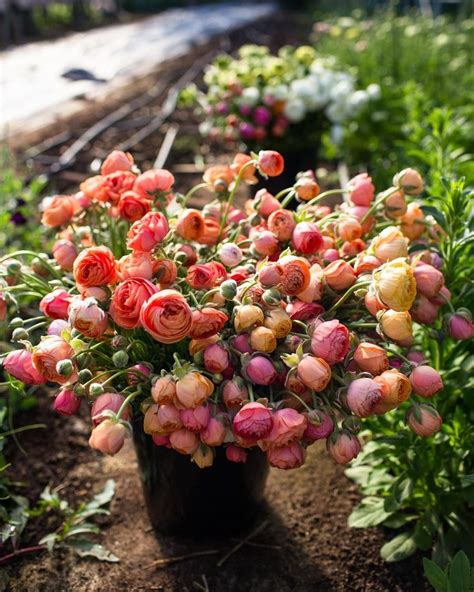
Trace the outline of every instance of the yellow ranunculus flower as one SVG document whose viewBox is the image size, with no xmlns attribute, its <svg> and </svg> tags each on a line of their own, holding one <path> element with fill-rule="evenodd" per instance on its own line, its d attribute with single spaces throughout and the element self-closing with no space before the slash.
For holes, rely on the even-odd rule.
<svg viewBox="0 0 474 592">
<path fill-rule="evenodd" d="M 382 262 L 390 261 L 399 258 L 407 257 L 408 253 L 407 244 L 407 240 L 398 227 L 391 226 L 384 229 L 378 236 L 374 238 L 371 244 L 370 251 Z"/>
<path fill-rule="evenodd" d="M 380 325 L 385 336 L 400 345 L 407 346 L 411 345 L 413 339 L 412 330 L 412 321 L 410 313 L 406 311 L 402 312 L 391 310 L 382 311 L 377 315 Z"/>
<path fill-rule="evenodd" d="M 374 272 L 376 294 L 383 304 L 395 311 L 407 311 L 412 307 L 416 294 L 416 283 L 413 272 L 411 267 L 404 258 L 397 258 L 392 261 L 390 261 Z"/>
</svg>

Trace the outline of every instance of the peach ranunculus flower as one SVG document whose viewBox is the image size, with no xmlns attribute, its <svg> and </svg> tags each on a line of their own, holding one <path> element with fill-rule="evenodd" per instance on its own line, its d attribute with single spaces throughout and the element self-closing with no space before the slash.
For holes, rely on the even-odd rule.
<svg viewBox="0 0 474 592">
<path fill-rule="evenodd" d="M 323 271 L 326 282 L 329 286 L 331 288 L 337 291 L 345 290 L 354 284 L 356 280 L 356 275 L 353 269 L 349 263 L 341 259 L 339 259 L 334 261 L 324 268 Z"/>
<path fill-rule="evenodd" d="M 403 258 L 397 258 L 385 264 L 374 272 L 374 284 L 376 293 L 381 302 L 393 310 L 398 311 L 407 311 L 412 307 L 416 294 L 416 282 L 412 268 L 408 262 Z"/>
<path fill-rule="evenodd" d="M 140 326 L 140 313 L 143 305 L 151 296 L 157 292 L 157 288 L 148 280 L 143 278 L 135 277 L 125 280 L 115 288 L 111 301 L 110 310 L 110 314 L 115 323 L 121 327 L 127 329 L 132 329 Z"/>
<path fill-rule="evenodd" d="M 119 171 L 130 171 L 134 165 L 134 161 L 133 157 L 130 153 L 126 153 L 122 151 L 114 150 L 109 154 L 103 162 L 101 168 L 101 175 L 105 176 L 106 175 Z"/>
<path fill-rule="evenodd" d="M 214 391 L 214 385 L 209 379 L 199 372 L 193 371 L 187 374 L 176 382 L 176 396 L 175 403 L 178 408 L 185 408 L 187 409 L 194 408 L 205 403 Z"/>
<path fill-rule="evenodd" d="M 407 346 L 411 345 L 413 340 L 412 317 L 408 311 L 401 311 L 387 310 L 376 314 L 383 332 L 391 340 L 400 345 Z"/>
<path fill-rule="evenodd" d="M 77 248 L 72 241 L 65 239 L 60 239 L 55 242 L 52 249 L 53 257 L 63 271 L 72 271 L 74 261 L 78 254 Z"/>
<path fill-rule="evenodd" d="M 140 321 L 144 329 L 156 340 L 160 342 L 169 344 L 178 342 L 189 334 L 192 323 L 192 312 L 184 296 L 176 290 L 166 289 L 160 292 L 155 294 L 142 306 L 140 314 Z"/>
<path fill-rule="evenodd" d="M 165 169 L 153 169 L 145 172 L 138 176 L 135 182 L 133 189 L 139 196 L 145 199 L 153 199 L 157 193 L 168 193 L 174 183 L 175 179 L 171 172 Z"/>
<path fill-rule="evenodd" d="M 118 212 L 120 217 L 130 222 L 134 222 L 140 219 L 151 210 L 151 204 L 150 200 L 145 198 L 133 191 L 127 191 L 121 195 L 118 204 Z"/>
<path fill-rule="evenodd" d="M 402 257 L 407 257 L 408 253 L 407 243 L 408 243 L 407 239 L 397 227 L 391 226 L 386 228 L 377 236 L 372 241 L 370 247 L 370 251 L 382 262 L 390 261 Z"/>
<path fill-rule="evenodd" d="M 289 255 L 279 259 L 278 263 L 283 270 L 283 276 L 281 282 L 281 289 L 284 294 L 288 296 L 294 296 L 305 290 L 309 285 L 311 280 L 310 267 L 308 261 L 304 258 Z"/>
<path fill-rule="evenodd" d="M 42 224 L 52 227 L 56 227 L 63 226 L 71 220 L 79 208 L 79 205 L 77 201 L 73 196 L 67 195 L 56 195 L 56 196 L 45 198 L 40 205 L 43 212 L 41 220 Z"/>
<path fill-rule="evenodd" d="M 378 416 L 398 407 L 409 397 L 412 391 L 411 383 L 407 376 L 395 369 L 389 369 L 373 379 L 381 387 L 382 399 L 374 406 L 374 411 Z"/>
<path fill-rule="evenodd" d="M 127 237 L 127 247 L 135 251 L 149 252 L 153 250 L 155 246 L 162 242 L 169 231 L 169 226 L 166 216 L 160 212 L 153 211 L 148 213 L 142 218 L 134 223 L 129 230 Z"/>
<path fill-rule="evenodd" d="M 243 167 L 245 165 L 252 160 L 251 156 L 243 153 L 237 153 L 234 158 L 231 167 L 232 171 L 237 175 L 239 174 Z M 247 165 L 243 171 L 241 176 L 242 180 L 251 185 L 258 183 L 258 179 L 255 174 L 256 172 L 256 167 L 251 165 Z"/>
<path fill-rule="evenodd" d="M 176 227 L 176 234 L 177 234 L 184 239 L 190 241 L 198 241 L 205 232 L 205 219 L 199 211 L 194 209 L 185 209 L 178 217 Z"/>
<path fill-rule="evenodd" d="M 206 339 L 215 335 L 220 331 L 221 331 L 228 319 L 227 313 L 217 309 L 209 307 L 205 307 L 192 311 L 192 324 L 188 334 L 193 339 Z"/>
<path fill-rule="evenodd" d="M 224 230 L 221 231 L 220 225 L 220 221 L 213 218 L 204 218 L 204 233 L 196 240 L 201 244 L 211 246 L 216 244 L 219 239 L 219 235 L 225 236 Z"/>
<path fill-rule="evenodd" d="M 153 274 L 159 283 L 161 288 L 166 287 L 174 283 L 177 277 L 178 270 L 176 265 L 173 260 L 165 258 L 155 259 L 153 262 Z"/>
<path fill-rule="evenodd" d="M 91 247 L 82 251 L 74 261 L 73 270 L 74 280 L 80 285 L 84 287 L 94 287 L 112 284 L 116 283 L 117 275 L 117 265 L 112 251 L 108 247 L 102 246 L 97 247 Z"/>
<path fill-rule="evenodd" d="M 203 181 L 209 185 L 215 191 L 219 192 L 227 190 L 233 182 L 235 178 L 235 174 L 231 167 L 227 165 L 215 165 L 206 170 L 203 176 Z"/>
<path fill-rule="evenodd" d="M 32 357 L 33 364 L 40 374 L 44 376 L 47 380 L 61 384 L 65 384 L 69 382 L 74 382 L 77 376 L 77 370 L 73 361 L 73 365 L 72 373 L 66 376 L 59 374 L 57 370 L 57 363 L 66 360 L 71 360 L 75 353 L 71 346 L 64 340 L 60 337 L 52 335 L 44 338 L 34 349 Z"/>
<path fill-rule="evenodd" d="M 118 269 L 119 279 L 122 281 L 129 278 L 141 278 L 149 280 L 153 277 L 155 269 L 155 261 L 151 254 L 147 252 L 134 251 L 130 254 L 123 257 L 118 261 Z"/>
<path fill-rule="evenodd" d="M 136 180 L 136 176 L 131 171 L 116 171 L 114 172 L 102 177 L 101 184 L 97 186 L 97 189 L 93 198 L 98 201 L 107 202 L 113 205 L 117 204 L 121 196 L 132 189 Z M 83 190 L 81 184 L 81 190 Z"/>
</svg>

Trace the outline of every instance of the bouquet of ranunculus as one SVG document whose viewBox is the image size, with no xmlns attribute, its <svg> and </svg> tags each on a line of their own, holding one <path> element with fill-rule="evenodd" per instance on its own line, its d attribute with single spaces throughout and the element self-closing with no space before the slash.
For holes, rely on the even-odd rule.
<svg viewBox="0 0 474 592">
<path fill-rule="evenodd" d="M 277 55 L 272 55 L 266 46 L 247 45 L 240 48 L 237 60 L 227 55 L 219 56 L 208 68 L 204 77 L 207 88 L 206 93 L 198 92 L 195 86 L 190 90 L 205 118 L 200 127 L 202 135 L 234 141 L 242 141 L 252 148 L 258 148 L 277 145 L 284 148 L 311 146 L 319 142 L 322 131 L 332 128 L 333 138 L 341 138 L 341 126 L 356 115 L 371 99 L 381 94 L 378 85 L 371 85 L 365 90 L 356 90 L 354 77 L 349 71 L 341 71 L 331 59 L 318 57 L 314 49 L 308 46 L 282 48 Z"/>
<path fill-rule="evenodd" d="M 1 259 L 2 299 L 21 304 L 22 298 L 39 300 L 40 317 L 11 319 L 12 340 L 22 346 L 6 355 L 2 365 L 11 376 L 27 384 L 57 384 L 54 408 L 63 415 L 75 415 L 83 403 L 91 405 L 91 446 L 111 455 L 120 450 L 133 422 L 143 414 L 143 429 L 157 446 L 170 448 L 191 458 L 200 468 L 212 465 L 216 447 L 224 447 L 229 462 L 245 462 L 248 448 L 256 447 L 265 452 L 271 465 L 285 470 L 303 465 L 308 445 L 326 438 L 328 452 L 340 464 L 355 458 L 362 447 L 358 437 L 362 418 L 383 414 L 406 403 L 408 426 L 423 437 L 440 430 L 441 418 L 429 400 L 443 387 L 442 378 L 411 349 L 417 339 L 413 321 L 426 330 L 450 299 L 436 251 L 437 225 L 415 202 L 406 200 L 423 192 L 423 182 L 416 170 L 406 169 L 395 177 L 394 186 L 377 195 L 368 174 L 357 175 L 344 189 L 321 192 L 311 173 L 302 174 L 293 186 L 274 196 L 263 189 L 240 211 L 232 203 L 240 183 L 256 183 L 256 173 L 271 177 L 283 172 L 283 158 L 275 151 L 262 151 L 257 155 L 237 154 L 230 166 L 220 165 L 206 170 L 203 183 L 183 195 L 175 191 L 173 174 L 165 170 L 138 171 L 130 155 L 115 151 L 104 161 L 100 175 L 85 180 L 76 195 L 57 195 L 42 201 L 42 223 L 58 232 L 51 257 L 25 251 Z M 467 312 L 448 313 L 445 328 L 456 339 L 472 335 L 473 325 Z M 212 196 L 202 211 L 187 207 L 187 202 L 198 188 Z M 345 201 L 334 209 L 319 204 L 329 193 L 344 193 Z M 284 208 L 294 197 L 300 202 L 296 212 Z"/>
</svg>

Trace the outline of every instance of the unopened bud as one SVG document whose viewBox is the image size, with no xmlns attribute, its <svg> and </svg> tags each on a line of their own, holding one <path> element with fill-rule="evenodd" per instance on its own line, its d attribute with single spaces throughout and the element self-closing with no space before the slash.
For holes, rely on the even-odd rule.
<svg viewBox="0 0 474 592">
<path fill-rule="evenodd" d="M 234 280 L 226 280 L 221 284 L 220 289 L 220 295 L 227 300 L 232 300 L 235 298 L 237 291 L 237 282 Z"/>
<path fill-rule="evenodd" d="M 84 384 L 89 381 L 92 377 L 93 375 L 91 371 L 89 369 L 85 368 L 78 373 L 78 382 L 82 384 Z"/>
<path fill-rule="evenodd" d="M 104 393 L 104 387 L 99 383 L 94 383 L 90 385 L 89 390 L 91 396 L 95 397 L 99 396 Z"/>
<path fill-rule="evenodd" d="M 113 355 L 112 359 L 114 366 L 118 368 L 122 368 L 126 367 L 129 361 L 129 357 L 126 352 L 122 351 L 118 351 Z"/>
<path fill-rule="evenodd" d="M 28 340 L 29 336 L 27 331 L 23 328 L 17 328 L 13 331 L 11 339 L 15 342 Z"/>
<path fill-rule="evenodd" d="M 58 361 L 56 365 L 56 371 L 60 376 L 64 376 L 66 377 L 70 376 L 73 372 L 74 371 L 74 367 L 72 361 L 68 359 L 64 359 L 59 361 Z"/>
</svg>

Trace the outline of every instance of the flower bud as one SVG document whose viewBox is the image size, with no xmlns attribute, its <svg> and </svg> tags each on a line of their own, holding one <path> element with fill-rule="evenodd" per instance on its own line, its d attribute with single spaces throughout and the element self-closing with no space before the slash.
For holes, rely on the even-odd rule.
<svg viewBox="0 0 474 592">
<path fill-rule="evenodd" d="M 306 453 L 305 449 L 297 442 L 293 442 L 287 446 L 271 448 L 267 453 L 267 457 L 270 465 L 274 467 L 286 470 L 297 468 L 304 464 Z"/>
<path fill-rule="evenodd" d="M 266 357 L 258 355 L 254 355 L 243 369 L 243 371 L 248 380 L 254 384 L 265 386 L 273 383 L 277 377 L 277 372 L 272 362 Z"/>
<path fill-rule="evenodd" d="M 228 352 L 222 344 L 217 343 L 207 346 L 203 355 L 204 361 L 204 365 L 207 370 L 212 373 L 220 373 L 224 371 L 229 365 L 230 361 Z"/>
<path fill-rule="evenodd" d="M 253 442 L 263 439 L 270 433 L 273 423 L 271 410 L 260 403 L 252 402 L 243 406 L 234 417 L 233 422 L 233 430 L 235 434 L 246 441 Z"/>
<path fill-rule="evenodd" d="M 198 467 L 202 469 L 212 466 L 214 459 L 214 454 L 211 448 L 208 447 L 201 444 L 193 454 L 192 457 L 192 461 L 195 462 Z"/>
<path fill-rule="evenodd" d="M 113 455 L 117 453 L 123 446 L 127 431 L 125 426 L 121 423 L 117 423 L 110 419 L 106 419 L 93 429 L 89 441 L 89 445 L 93 448 L 101 451 L 106 454 Z"/>
<path fill-rule="evenodd" d="M 110 412 L 117 414 L 121 407 L 125 399 L 123 396 L 117 393 L 104 393 L 97 397 L 92 406 L 91 411 L 91 417 L 93 425 L 96 426 L 107 418 L 107 414 L 104 412 Z M 122 412 L 121 419 L 128 420 L 131 416 L 131 406 L 127 405 Z"/>
<path fill-rule="evenodd" d="M 173 449 L 182 454 L 186 454 L 191 455 L 198 449 L 199 443 L 199 439 L 197 435 L 190 431 L 184 428 L 174 431 L 173 431 L 169 437 L 170 444 Z"/>
<path fill-rule="evenodd" d="M 71 360 L 69 359 L 62 359 L 64 360 L 59 360 L 56 364 L 56 373 L 60 376 L 64 377 L 68 377 L 72 375 L 75 369 L 73 364 Z"/>
<path fill-rule="evenodd" d="M 416 283 L 417 291 L 430 299 L 436 296 L 444 285 L 444 278 L 442 273 L 434 267 L 424 263 L 416 265 L 413 271 Z"/>
<path fill-rule="evenodd" d="M 93 376 L 92 372 L 88 369 L 83 369 L 78 372 L 78 381 L 80 384 L 84 384 L 91 380 Z"/>
<path fill-rule="evenodd" d="M 235 445 L 231 444 L 226 447 L 226 457 L 230 462 L 241 463 L 245 463 L 247 459 L 247 452 L 242 448 Z"/>
<path fill-rule="evenodd" d="M 307 355 L 298 363 L 297 370 L 297 375 L 307 387 L 317 392 L 322 392 L 328 385 L 331 379 L 331 370 L 329 364 L 324 360 L 320 358 Z"/>
<path fill-rule="evenodd" d="M 381 346 L 367 342 L 361 342 L 357 347 L 354 353 L 354 359 L 359 368 L 364 372 L 368 372 L 375 376 L 380 374 L 389 368 L 388 360 L 386 352 Z"/>
<path fill-rule="evenodd" d="M 227 407 L 237 407 L 241 405 L 244 401 L 248 399 L 248 392 L 244 382 L 240 377 L 234 377 L 233 379 L 228 381 L 223 385 L 222 390 L 222 397 L 224 402 Z"/>
<path fill-rule="evenodd" d="M 355 436 L 345 431 L 332 435 L 327 441 L 327 449 L 332 458 L 339 464 L 345 464 L 356 458 L 361 450 L 361 445 L 359 439 Z"/>
<path fill-rule="evenodd" d="M 267 450 L 271 448 L 279 448 L 300 440 L 305 432 L 307 421 L 305 416 L 294 409 L 290 408 L 283 408 L 273 412 L 273 423 L 271 431 L 263 441 L 260 446 L 263 450 Z"/>
<path fill-rule="evenodd" d="M 450 335 L 453 339 L 460 340 L 466 340 L 471 338 L 474 334 L 474 326 L 471 319 L 469 314 L 458 311 L 458 312 L 447 317 L 447 325 L 448 331 Z"/>
<path fill-rule="evenodd" d="M 176 382 L 176 404 L 181 408 L 194 408 L 205 403 L 212 394 L 214 390 L 214 385 L 209 379 L 198 372 L 193 371 L 187 374 Z"/>
<path fill-rule="evenodd" d="M 361 173 L 350 180 L 348 184 L 349 196 L 350 201 L 355 205 L 364 206 L 370 206 L 375 194 L 375 189 L 370 176 L 366 173 Z"/>
<path fill-rule="evenodd" d="M 413 340 L 412 320 L 409 312 L 399 312 L 392 310 L 388 310 L 381 313 L 379 320 L 384 335 L 396 343 L 403 346 L 410 346 Z"/>
<path fill-rule="evenodd" d="M 124 368 L 128 365 L 129 359 L 129 358 L 128 354 L 124 351 L 118 351 L 114 353 L 112 357 L 112 361 L 115 367 L 120 368 Z"/>
<path fill-rule="evenodd" d="M 262 309 L 255 305 L 248 304 L 235 308 L 234 324 L 235 330 L 239 333 L 244 331 L 254 326 L 258 326 L 264 324 L 264 315 Z"/>
<path fill-rule="evenodd" d="M 221 294 L 224 299 L 229 301 L 234 299 L 237 293 L 237 282 L 231 279 L 230 280 L 226 280 L 221 284 L 219 289 Z"/>
<path fill-rule="evenodd" d="M 276 308 L 268 312 L 268 313 L 265 317 L 264 326 L 272 331 L 277 339 L 285 337 L 289 334 L 292 328 L 292 322 L 287 312 L 280 308 Z"/>
<path fill-rule="evenodd" d="M 314 222 L 301 222 L 295 225 L 292 237 L 292 245 L 296 251 L 306 255 L 318 253 L 320 251 L 324 249 L 324 242 L 323 237 L 319 228 Z"/>
<path fill-rule="evenodd" d="M 233 243 L 225 243 L 220 247 L 218 252 L 219 256 L 221 262 L 228 267 L 234 267 L 238 265 L 241 261 L 243 256 L 241 249 L 237 245 Z"/>
<path fill-rule="evenodd" d="M 277 347 L 277 343 L 276 338 L 274 332 L 270 329 L 264 326 L 260 326 L 252 330 L 250 337 L 250 344 L 253 350 L 258 351 L 264 353 L 270 353 L 274 351 Z"/>
<path fill-rule="evenodd" d="M 441 390 L 444 386 L 440 375 L 435 369 L 425 365 L 418 365 L 412 372 L 410 376 L 410 382 L 415 393 L 425 398 L 431 397 Z"/>
<path fill-rule="evenodd" d="M 351 382 L 348 388 L 347 395 L 347 404 L 349 408 L 356 416 L 361 418 L 368 417 L 374 413 L 377 406 L 382 399 L 382 393 L 380 385 L 370 378 L 360 378 Z"/>
<path fill-rule="evenodd" d="M 324 268 L 323 271 L 326 282 L 332 290 L 340 291 L 345 290 L 354 284 L 356 279 L 356 275 L 349 263 L 341 259 L 334 261 Z"/>
<path fill-rule="evenodd" d="M 224 441 L 226 433 L 226 430 L 222 422 L 215 418 L 211 417 L 208 422 L 206 427 L 201 431 L 200 436 L 202 442 L 209 446 L 220 446 Z"/>
<path fill-rule="evenodd" d="M 370 249 L 377 258 L 382 262 L 391 261 L 398 258 L 406 258 L 408 254 L 407 239 L 398 228 L 394 226 L 391 226 L 386 228 L 372 240 Z"/>
<path fill-rule="evenodd" d="M 279 153 L 273 150 L 263 150 L 259 152 L 257 166 L 261 174 L 270 177 L 279 176 L 283 172 L 284 168 L 284 160 L 283 156 Z"/>
<path fill-rule="evenodd" d="M 232 347 L 242 354 L 247 353 L 252 353 L 252 349 L 249 342 L 249 334 L 241 334 L 234 337 L 231 342 Z"/>
<path fill-rule="evenodd" d="M 380 386 L 382 396 L 381 400 L 376 404 L 374 410 L 377 415 L 381 415 L 400 406 L 403 402 L 407 400 L 411 393 L 412 389 L 409 379 L 403 374 L 396 369 L 389 369 L 373 379 Z"/>
<path fill-rule="evenodd" d="M 17 328 L 13 330 L 11 337 L 12 342 L 26 341 L 29 339 L 29 335 L 27 331 L 23 328 Z"/>
<path fill-rule="evenodd" d="M 179 415 L 183 426 L 187 429 L 194 432 L 199 432 L 207 426 L 210 416 L 209 408 L 206 406 L 199 406 L 192 409 L 185 409 L 180 411 Z"/>
<path fill-rule="evenodd" d="M 395 219 L 402 217 L 406 213 L 407 209 L 407 205 L 405 197 L 403 191 L 394 191 L 394 187 L 388 189 L 386 193 L 390 193 L 390 195 L 385 199 L 384 203 L 385 209 L 385 213 L 388 218 Z"/>
<path fill-rule="evenodd" d="M 406 168 L 401 171 L 395 175 L 393 179 L 393 183 L 396 187 L 400 187 L 407 195 L 413 196 L 418 195 L 422 193 L 424 189 L 424 183 L 422 178 L 420 174 L 414 169 L 410 168 Z"/>
<path fill-rule="evenodd" d="M 104 387 L 99 383 L 92 383 L 89 388 L 89 392 L 92 397 L 97 397 L 103 394 L 104 392 Z"/>
<path fill-rule="evenodd" d="M 64 389 L 59 392 L 54 401 L 53 407 L 55 411 L 62 415 L 67 416 L 71 416 L 77 413 L 81 405 L 82 399 L 76 396 L 74 392 L 68 389 Z"/>
<path fill-rule="evenodd" d="M 151 390 L 151 395 L 155 403 L 162 405 L 171 403 L 176 395 L 176 388 L 174 379 L 171 375 L 167 375 L 157 379 L 153 384 Z"/>
<path fill-rule="evenodd" d="M 409 427 L 417 436 L 428 437 L 440 431 L 442 423 L 442 419 L 436 409 L 430 405 L 422 404 L 417 406 L 417 408 L 410 408 L 407 413 L 406 420 Z"/>
<path fill-rule="evenodd" d="M 320 323 L 315 329 L 312 336 L 311 345 L 311 351 L 316 357 L 321 358 L 331 365 L 341 362 L 345 357 L 349 350 L 350 342 L 350 337 L 349 330 L 336 319 Z"/>
<path fill-rule="evenodd" d="M 303 439 L 310 442 L 313 442 L 320 439 L 328 438 L 332 433 L 334 429 L 334 423 L 330 415 L 320 410 L 313 410 L 306 414 L 307 416 L 307 423 L 305 431 L 303 435 Z"/>
</svg>

